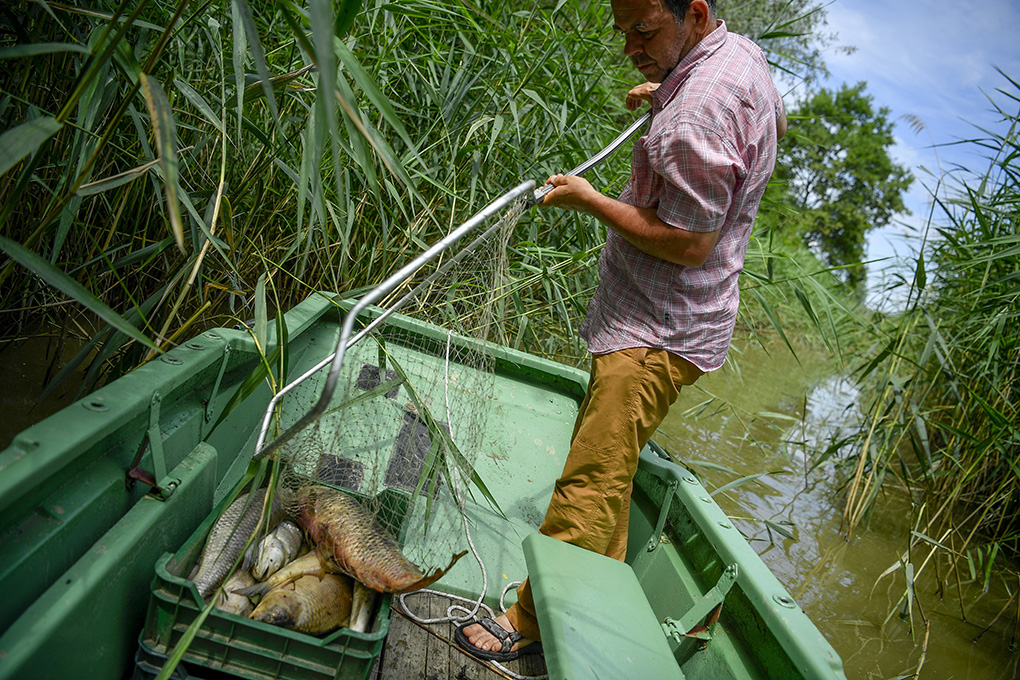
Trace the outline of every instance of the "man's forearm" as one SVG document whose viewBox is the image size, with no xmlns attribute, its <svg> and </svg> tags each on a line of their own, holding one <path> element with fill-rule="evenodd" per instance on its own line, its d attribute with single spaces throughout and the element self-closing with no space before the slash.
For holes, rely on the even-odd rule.
<svg viewBox="0 0 1020 680">
<path fill-rule="evenodd" d="M 592 192 L 585 206 L 579 209 L 595 217 L 641 251 L 676 264 L 692 267 L 700 267 L 708 257 L 717 241 L 719 232 L 694 232 L 670 226 L 659 219 L 655 208 L 639 208 L 609 197 L 597 192 Z"/>
</svg>

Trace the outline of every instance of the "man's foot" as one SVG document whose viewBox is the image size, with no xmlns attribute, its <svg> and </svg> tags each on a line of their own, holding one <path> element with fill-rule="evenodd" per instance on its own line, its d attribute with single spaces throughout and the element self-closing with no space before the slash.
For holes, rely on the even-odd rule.
<svg viewBox="0 0 1020 680">
<path fill-rule="evenodd" d="M 521 654 L 541 653 L 541 644 L 521 636 L 513 627 L 504 613 L 495 619 L 482 619 L 481 621 L 463 625 L 455 631 L 457 644 L 470 653 L 480 658 L 501 661 L 508 661 L 518 658 Z"/>
</svg>

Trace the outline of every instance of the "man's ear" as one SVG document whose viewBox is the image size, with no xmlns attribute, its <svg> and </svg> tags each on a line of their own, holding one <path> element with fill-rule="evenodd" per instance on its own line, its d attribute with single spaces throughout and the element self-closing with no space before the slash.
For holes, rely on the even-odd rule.
<svg viewBox="0 0 1020 680">
<path fill-rule="evenodd" d="M 685 22 L 690 22 L 687 29 L 698 33 L 702 33 L 708 29 L 713 17 L 710 9 L 706 0 L 692 0 L 689 6 L 685 18 Z"/>
</svg>

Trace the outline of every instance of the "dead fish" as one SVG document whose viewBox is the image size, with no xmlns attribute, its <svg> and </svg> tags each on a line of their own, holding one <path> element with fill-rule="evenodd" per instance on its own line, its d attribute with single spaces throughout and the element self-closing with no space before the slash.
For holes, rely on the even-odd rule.
<svg viewBox="0 0 1020 680">
<path fill-rule="evenodd" d="M 375 599 L 377 596 L 376 592 L 366 587 L 358 581 L 354 581 L 353 586 L 351 613 L 348 625 L 352 631 L 362 633 L 367 632 Z"/>
<path fill-rule="evenodd" d="M 295 558 L 300 550 L 303 542 L 302 530 L 293 522 L 285 520 L 259 542 L 251 572 L 255 579 L 263 581 Z"/>
<path fill-rule="evenodd" d="M 255 580 L 249 572 L 239 568 L 225 581 L 223 589 L 216 595 L 215 609 L 247 617 L 252 611 L 251 601 L 246 596 L 238 594 L 235 591 L 255 584 Z"/>
<path fill-rule="evenodd" d="M 254 584 L 234 591 L 239 594 L 251 597 L 263 595 L 272 590 L 293 582 L 306 575 L 315 575 L 320 577 L 328 573 L 320 558 L 316 552 L 309 552 L 304 555 L 290 562 L 273 574 L 263 582 Z"/>
<path fill-rule="evenodd" d="M 402 554 L 400 546 L 359 502 L 347 494 L 320 486 L 302 487 L 297 494 L 298 521 L 316 546 L 316 550 L 330 569 L 347 573 L 368 587 L 379 592 L 401 593 L 426 587 L 441 578 L 467 551 L 455 555 L 447 569 L 437 569 L 428 575 L 424 574 Z"/>
<path fill-rule="evenodd" d="M 305 633 L 314 634 L 326 633 L 347 624 L 351 613 L 352 587 L 350 578 L 335 574 L 325 574 L 324 576 L 306 575 L 289 584 L 273 589 L 265 596 L 251 614 L 250 618 Z"/>
<path fill-rule="evenodd" d="M 259 522 L 266 492 L 263 487 L 249 494 L 242 494 L 227 508 L 213 526 L 203 550 L 196 573 L 193 579 L 201 596 L 205 598 L 219 586 L 241 554 L 249 540 L 259 528 Z M 272 507 L 269 514 L 268 525 L 274 526 L 282 520 L 285 514 L 281 500 L 282 490 L 278 490 L 274 495 Z"/>
</svg>

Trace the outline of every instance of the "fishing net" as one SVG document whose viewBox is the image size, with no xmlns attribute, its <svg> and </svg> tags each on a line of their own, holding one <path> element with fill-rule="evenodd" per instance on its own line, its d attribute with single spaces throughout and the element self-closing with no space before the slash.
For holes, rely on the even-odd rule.
<svg viewBox="0 0 1020 680">
<path fill-rule="evenodd" d="M 337 388 L 324 412 L 274 453 L 283 461 L 281 483 L 291 488 L 323 483 L 351 494 L 401 543 L 404 555 L 424 572 L 448 566 L 454 554 L 467 550 L 461 508 L 464 493 L 478 494 L 478 487 L 472 488 L 471 473 L 477 455 L 500 455 L 499 443 L 486 437 L 494 379 L 495 343 L 505 343 L 503 327 L 507 262 L 507 241 L 526 205 L 518 199 L 498 218 L 462 239 L 469 244 L 454 247 L 426 266 L 363 315 L 362 328 L 386 309 L 396 307 L 400 309 L 349 345 L 343 359 Z M 328 365 L 295 387 L 280 404 L 280 430 L 296 420 L 320 397 Z"/>
</svg>

